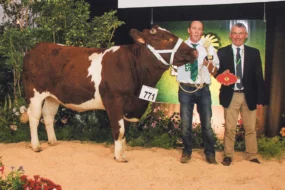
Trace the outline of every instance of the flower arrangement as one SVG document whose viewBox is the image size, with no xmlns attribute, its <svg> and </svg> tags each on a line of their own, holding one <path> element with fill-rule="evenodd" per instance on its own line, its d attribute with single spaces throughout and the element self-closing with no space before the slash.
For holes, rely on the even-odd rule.
<svg viewBox="0 0 285 190">
<path fill-rule="evenodd" d="M 132 146 L 144 146 L 149 147 L 153 146 L 158 147 L 169 148 L 179 145 L 179 139 L 181 135 L 181 129 L 180 125 L 181 121 L 180 118 L 179 113 L 175 112 L 170 115 L 166 114 L 168 112 L 168 108 L 165 108 L 158 106 L 151 111 L 147 114 L 145 116 L 138 124 L 133 124 L 128 131 L 129 142 L 128 143 Z"/>
<path fill-rule="evenodd" d="M 25 175 L 24 174 L 24 170 L 22 166 L 20 166 L 17 170 L 13 167 L 11 167 L 11 171 L 5 178 L 2 176 L 4 172 L 4 166 L 2 162 L 2 157 L 0 157 L 0 173 L 1 171 L 0 180 L 0 189 L 3 190 L 62 190 L 61 186 L 56 184 L 50 180 L 46 178 L 41 177 L 37 175 L 32 176 L 35 178 L 29 178 Z"/>
<path fill-rule="evenodd" d="M 129 128 L 127 136 L 129 138 L 127 143 L 131 146 L 159 147 L 166 148 L 170 148 L 182 146 L 182 141 L 181 136 L 182 138 L 181 120 L 180 116 L 178 112 L 174 112 L 169 115 L 168 112 L 168 108 L 164 108 L 159 106 L 157 106 L 144 117 L 138 124 L 134 124 Z M 192 144 L 194 148 L 199 148 L 203 146 L 203 139 L 202 135 L 201 124 L 193 121 L 192 128 Z M 219 146 L 219 140 L 215 137 L 215 138 Z"/>
<path fill-rule="evenodd" d="M 62 190 L 61 186 L 57 184 L 56 184 L 50 180 L 46 178 L 41 177 L 38 175 L 33 175 L 34 179 L 27 179 L 29 178 L 25 175 L 22 175 L 20 179 L 24 182 L 23 186 L 23 190 Z"/>
<path fill-rule="evenodd" d="M 13 166 L 12 168 L 11 168 L 12 170 L 5 178 L 1 176 L 0 177 L 0 189 L 7 190 L 11 189 L 24 190 L 22 187 L 24 183 L 20 178 L 24 171 L 22 167 L 19 167 L 16 171 Z M 1 172 L 4 172 L 4 168 L 3 171 Z M 3 176 L 3 173 L 2 174 Z"/>
</svg>

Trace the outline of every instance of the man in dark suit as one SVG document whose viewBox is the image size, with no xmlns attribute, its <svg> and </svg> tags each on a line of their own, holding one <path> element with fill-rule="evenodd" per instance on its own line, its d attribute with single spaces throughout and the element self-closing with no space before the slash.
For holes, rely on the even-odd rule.
<svg viewBox="0 0 285 190">
<path fill-rule="evenodd" d="M 262 107 L 264 103 L 264 84 L 260 54 L 258 49 L 243 45 L 248 35 L 247 30 L 245 25 L 241 23 L 237 23 L 231 27 L 231 31 L 229 35 L 232 41 L 232 44 L 218 50 L 218 55 L 220 62 L 220 66 L 218 74 L 225 73 L 232 73 L 236 75 L 237 79 L 236 83 L 229 85 L 221 85 L 220 93 L 219 95 L 220 103 L 224 108 L 225 127 L 224 152 L 224 158 L 222 164 L 228 166 L 231 164 L 234 153 L 234 146 L 237 122 L 240 113 L 242 118 L 245 131 L 246 156 L 249 161 L 256 163 L 260 163 L 256 156 L 258 151 L 257 145 L 256 128 L 256 109 Z"/>
</svg>

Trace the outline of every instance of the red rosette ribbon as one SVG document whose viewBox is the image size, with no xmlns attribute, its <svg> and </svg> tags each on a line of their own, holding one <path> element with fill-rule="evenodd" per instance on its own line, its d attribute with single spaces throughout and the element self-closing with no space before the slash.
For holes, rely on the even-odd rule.
<svg viewBox="0 0 285 190">
<path fill-rule="evenodd" d="M 218 82 L 224 85 L 230 85 L 236 83 L 237 79 L 237 78 L 234 74 L 230 73 L 223 73 L 219 75 L 216 77 L 216 78 Z"/>
</svg>

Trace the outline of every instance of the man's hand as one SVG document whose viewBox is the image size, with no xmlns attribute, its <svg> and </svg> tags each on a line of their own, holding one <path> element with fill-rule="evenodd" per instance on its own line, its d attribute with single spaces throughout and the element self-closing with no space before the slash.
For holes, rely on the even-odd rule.
<svg viewBox="0 0 285 190">
<path fill-rule="evenodd" d="M 257 109 L 262 108 L 264 106 L 261 104 L 257 104 Z"/>
<path fill-rule="evenodd" d="M 210 65 L 208 64 L 212 64 L 212 60 L 208 60 L 205 58 L 203 62 L 203 65 L 207 67 L 208 66 Z"/>
<path fill-rule="evenodd" d="M 223 74 L 225 74 L 230 73 L 229 69 L 228 69 L 224 71 Z"/>
<path fill-rule="evenodd" d="M 218 69 L 213 65 L 213 61 L 212 60 L 208 60 L 205 58 L 203 62 L 203 65 L 207 67 L 209 73 L 213 75 L 214 77 L 217 73 Z"/>
<path fill-rule="evenodd" d="M 223 75 L 231 73 L 230 72 L 228 68 L 227 70 L 226 70 L 222 73 L 219 75 Z M 223 82 L 222 81 L 222 85 L 227 86 L 231 85 L 231 83 Z M 218 77 L 218 76 L 217 75 L 217 77 Z"/>
</svg>

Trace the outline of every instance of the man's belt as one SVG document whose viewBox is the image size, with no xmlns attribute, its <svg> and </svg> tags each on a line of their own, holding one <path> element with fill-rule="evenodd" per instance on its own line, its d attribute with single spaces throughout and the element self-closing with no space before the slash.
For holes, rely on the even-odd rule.
<svg viewBox="0 0 285 190">
<path fill-rule="evenodd" d="M 239 93 L 244 93 L 244 90 L 234 90 L 234 92 Z"/>
<path fill-rule="evenodd" d="M 209 85 L 205 83 L 199 84 L 198 84 L 184 83 L 180 82 L 180 84 L 184 86 L 195 87 L 201 86 L 204 87 Z"/>
</svg>

